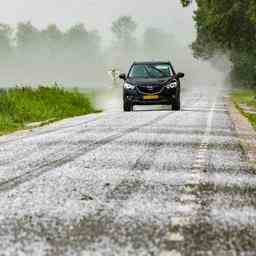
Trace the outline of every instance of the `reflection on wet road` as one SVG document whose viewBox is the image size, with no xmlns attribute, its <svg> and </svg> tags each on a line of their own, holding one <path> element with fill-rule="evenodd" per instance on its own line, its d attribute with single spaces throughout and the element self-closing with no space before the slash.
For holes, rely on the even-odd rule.
<svg viewBox="0 0 256 256">
<path fill-rule="evenodd" d="M 181 112 L 173 112 L 167 109 L 162 111 L 137 111 L 130 113 L 116 111 L 79 118 L 47 127 L 36 129 L 30 134 L 9 136 L 0 141 L 0 255 L 171 255 L 256 255 L 256 177 L 254 171 L 248 167 L 227 108 L 227 92 L 223 89 L 209 88 L 205 87 L 187 90 L 183 95 L 183 106 Z"/>
</svg>

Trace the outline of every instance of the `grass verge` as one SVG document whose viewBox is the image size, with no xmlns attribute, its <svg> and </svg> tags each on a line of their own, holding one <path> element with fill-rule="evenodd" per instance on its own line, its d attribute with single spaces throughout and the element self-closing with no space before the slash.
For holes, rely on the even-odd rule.
<svg viewBox="0 0 256 256">
<path fill-rule="evenodd" d="M 255 111 L 256 113 L 256 91 L 254 90 L 241 90 L 233 92 L 231 97 L 234 103 L 239 110 L 249 121 L 256 130 L 256 114 L 252 113 L 248 113 L 244 106 L 246 106 L 253 111 Z"/>
<path fill-rule="evenodd" d="M 68 91 L 61 87 L 57 86 L 40 86 L 34 89 L 30 87 L 18 87 L 11 89 L 0 91 L 0 135 L 12 132 L 20 129 L 24 129 L 27 123 L 38 122 L 44 122 L 48 120 L 55 121 L 71 117 L 89 114 L 89 113 L 98 112 L 93 106 L 92 101 L 92 95 L 81 93 L 77 90 Z"/>
</svg>

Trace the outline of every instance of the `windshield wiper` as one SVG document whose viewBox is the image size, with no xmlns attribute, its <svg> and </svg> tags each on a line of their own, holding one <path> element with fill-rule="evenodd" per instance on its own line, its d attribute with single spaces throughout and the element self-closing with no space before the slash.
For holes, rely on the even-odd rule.
<svg viewBox="0 0 256 256">
<path fill-rule="evenodd" d="M 144 66 L 143 66 L 145 70 L 148 75 L 148 78 L 152 78 L 152 75 L 149 71 L 146 65 Z M 153 75 L 153 77 L 154 77 L 154 76 Z"/>
<path fill-rule="evenodd" d="M 149 67 L 157 71 L 161 74 L 161 77 L 165 77 L 166 75 L 163 71 L 157 68 L 153 65 L 146 65 L 145 68 L 148 74 L 149 73 L 150 74 L 149 70 L 148 72 L 148 67 Z M 158 78 L 160 77 L 153 76 L 154 78 Z M 150 76 L 152 77 L 152 75 Z"/>
</svg>

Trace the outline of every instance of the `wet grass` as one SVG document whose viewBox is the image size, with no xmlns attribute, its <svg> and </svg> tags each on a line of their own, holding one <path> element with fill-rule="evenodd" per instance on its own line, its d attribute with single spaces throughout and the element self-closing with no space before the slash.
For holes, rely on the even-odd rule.
<svg viewBox="0 0 256 256">
<path fill-rule="evenodd" d="M 56 85 L 52 86 L 40 86 L 36 88 L 26 87 L 18 87 L 6 90 L 0 90 L 0 135 L 4 134 L 25 128 L 26 124 L 34 122 L 44 122 L 46 123 L 66 118 L 88 114 L 96 111 L 92 104 L 92 94 L 85 94 L 81 93 L 77 90 L 68 91 L 61 87 Z"/>
<path fill-rule="evenodd" d="M 237 102 L 240 103 L 245 104 L 256 109 L 256 91 L 254 90 L 238 90 L 240 91 L 235 91 L 232 95 L 233 99 Z"/>
<path fill-rule="evenodd" d="M 232 99 L 235 104 L 241 113 L 248 119 L 255 129 L 256 129 L 256 114 L 250 113 L 245 112 L 242 106 L 242 105 L 246 105 L 247 106 L 256 112 L 256 91 L 254 90 L 238 90 L 240 91 L 235 91 L 232 95 Z"/>
</svg>

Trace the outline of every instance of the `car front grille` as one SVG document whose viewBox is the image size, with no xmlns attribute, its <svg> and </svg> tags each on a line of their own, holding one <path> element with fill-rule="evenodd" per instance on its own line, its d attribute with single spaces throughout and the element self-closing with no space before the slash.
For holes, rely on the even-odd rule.
<svg viewBox="0 0 256 256">
<path fill-rule="evenodd" d="M 163 91 L 163 86 L 159 85 L 154 85 L 150 86 L 137 86 L 137 90 L 142 94 L 157 94 L 161 93 L 162 89 Z"/>
</svg>

